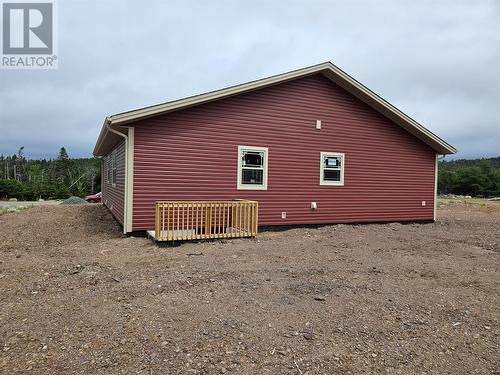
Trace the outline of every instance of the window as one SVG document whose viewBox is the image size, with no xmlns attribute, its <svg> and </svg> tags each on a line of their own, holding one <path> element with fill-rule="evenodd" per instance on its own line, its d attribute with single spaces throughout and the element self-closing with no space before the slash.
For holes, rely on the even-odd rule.
<svg viewBox="0 0 500 375">
<path fill-rule="evenodd" d="M 321 152 L 320 157 L 320 185 L 331 185 L 344 186 L 344 160 L 345 158 L 343 153 L 339 153 Z"/>
<path fill-rule="evenodd" d="M 108 169 L 109 171 L 108 164 L 108 159 L 106 156 L 103 161 L 103 175 L 106 183 L 109 183 L 109 178 Z"/>
<path fill-rule="evenodd" d="M 111 170 L 111 181 L 113 186 L 117 185 L 116 184 L 117 165 L 116 156 L 116 151 L 115 149 L 112 153 L 111 160 L 111 165 L 112 163 Z"/>
<path fill-rule="evenodd" d="M 238 158 L 237 189 L 242 190 L 267 190 L 267 177 L 268 149 L 263 147 L 243 146 L 238 146 Z"/>
</svg>

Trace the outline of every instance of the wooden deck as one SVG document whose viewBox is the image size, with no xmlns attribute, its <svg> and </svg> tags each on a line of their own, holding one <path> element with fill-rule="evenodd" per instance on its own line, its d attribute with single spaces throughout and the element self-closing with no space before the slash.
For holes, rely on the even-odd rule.
<svg viewBox="0 0 500 375">
<path fill-rule="evenodd" d="M 156 202 L 155 231 L 148 232 L 157 241 L 175 241 L 222 238 L 255 237 L 258 231 L 258 202 L 243 200 L 236 200 L 232 201 L 162 201 Z"/>
</svg>

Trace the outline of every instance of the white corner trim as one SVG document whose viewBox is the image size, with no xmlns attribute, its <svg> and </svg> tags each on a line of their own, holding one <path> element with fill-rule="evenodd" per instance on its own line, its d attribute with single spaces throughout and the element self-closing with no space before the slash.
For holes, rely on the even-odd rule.
<svg viewBox="0 0 500 375">
<path fill-rule="evenodd" d="M 128 127 L 127 151 L 126 174 L 126 182 L 127 186 L 125 198 L 125 205 L 127 206 L 126 215 L 125 219 L 128 232 L 132 232 L 133 228 L 133 195 L 134 187 L 133 189 L 134 167 L 134 127 Z"/>
<path fill-rule="evenodd" d="M 320 152 L 320 185 L 333 186 L 344 186 L 344 175 L 345 159 L 345 155 L 344 153 L 332 152 Z M 323 158 L 326 156 L 341 157 L 342 163 L 341 161 L 340 176 L 340 181 L 324 181 L 323 178 L 323 173 L 324 169 Z"/>
<path fill-rule="evenodd" d="M 437 201 L 437 195 L 438 175 L 438 162 L 439 154 L 436 153 L 435 162 L 435 172 L 434 191 L 434 200 L 433 217 L 433 221 L 436 221 Z"/>
<path fill-rule="evenodd" d="M 268 182 L 268 156 L 269 152 L 267 147 L 246 146 L 238 145 L 238 152 L 237 156 L 238 160 L 237 165 L 237 190 L 267 190 Z M 242 177 L 242 165 L 241 161 L 242 157 L 242 152 L 246 150 L 264 152 L 264 157 L 263 180 L 263 185 L 249 185 L 241 183 Z"/>
</svg>

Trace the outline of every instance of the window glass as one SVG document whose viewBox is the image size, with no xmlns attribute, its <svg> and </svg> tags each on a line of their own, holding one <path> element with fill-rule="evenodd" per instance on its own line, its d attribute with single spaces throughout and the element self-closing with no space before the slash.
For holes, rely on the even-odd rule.
<svg viewBox="0 0 500 375">
<path fill-rule="evenodd" d="M 260 152 L 245 151 L 243 155 L 243 166 L 251 166 L 258 167 L 263 166 L 263 163 L 264 153 Z"/>
<path fill-rule="evenodd" d="M 340 170 L 333 170 L 325 169 L 324 172 L 324 177 L 323 177 L 325 181 L 340 181 Z"/>
<path fill-rule="evenodd" d="M 341 165 L 341 158 L 339 157 L 325 157 L 325 167 L 340 167 Z"/>
<path fill-rule="evenodd" d="M 242 184 L 257 184 L 262 185 L 263 183 L 263 170 L 253 169 L 243 169 L 242 172 Z"/>
</svg>

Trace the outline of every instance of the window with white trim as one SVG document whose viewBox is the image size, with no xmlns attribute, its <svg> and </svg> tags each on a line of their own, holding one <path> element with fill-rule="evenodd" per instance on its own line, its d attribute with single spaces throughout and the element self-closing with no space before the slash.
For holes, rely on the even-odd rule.
<svg viewBox="0 0 500 375">
<path fill-rule="evenodd" d="M 105 181 L 106 183 L 110 183 L 110 155 L 109 155 L 104 158 L 104 171 Z"/>
<path fill-rule="evenodd" d="M 267 190 L 268 158 L 268 149 L 264 147 L 244 146 L 238 146 L 238 160 L 237 183 L 237 189 L 242 190 Z"/>
<path fill-rule="evenodd" d="M 344 175 L 345 155 L 342 153 L 325 152 L 321 152 L 320 157 L 320 185 L 331 185 L 344 186 Z"/>
<path fill-rule="evenodd" d="M 111 163 L 111 181 L 113 186 L 117 185 L 116 184 L 117 168 L 116 154 L 116 150 L 113 150 L 112 154 Z"/>
</svg>

